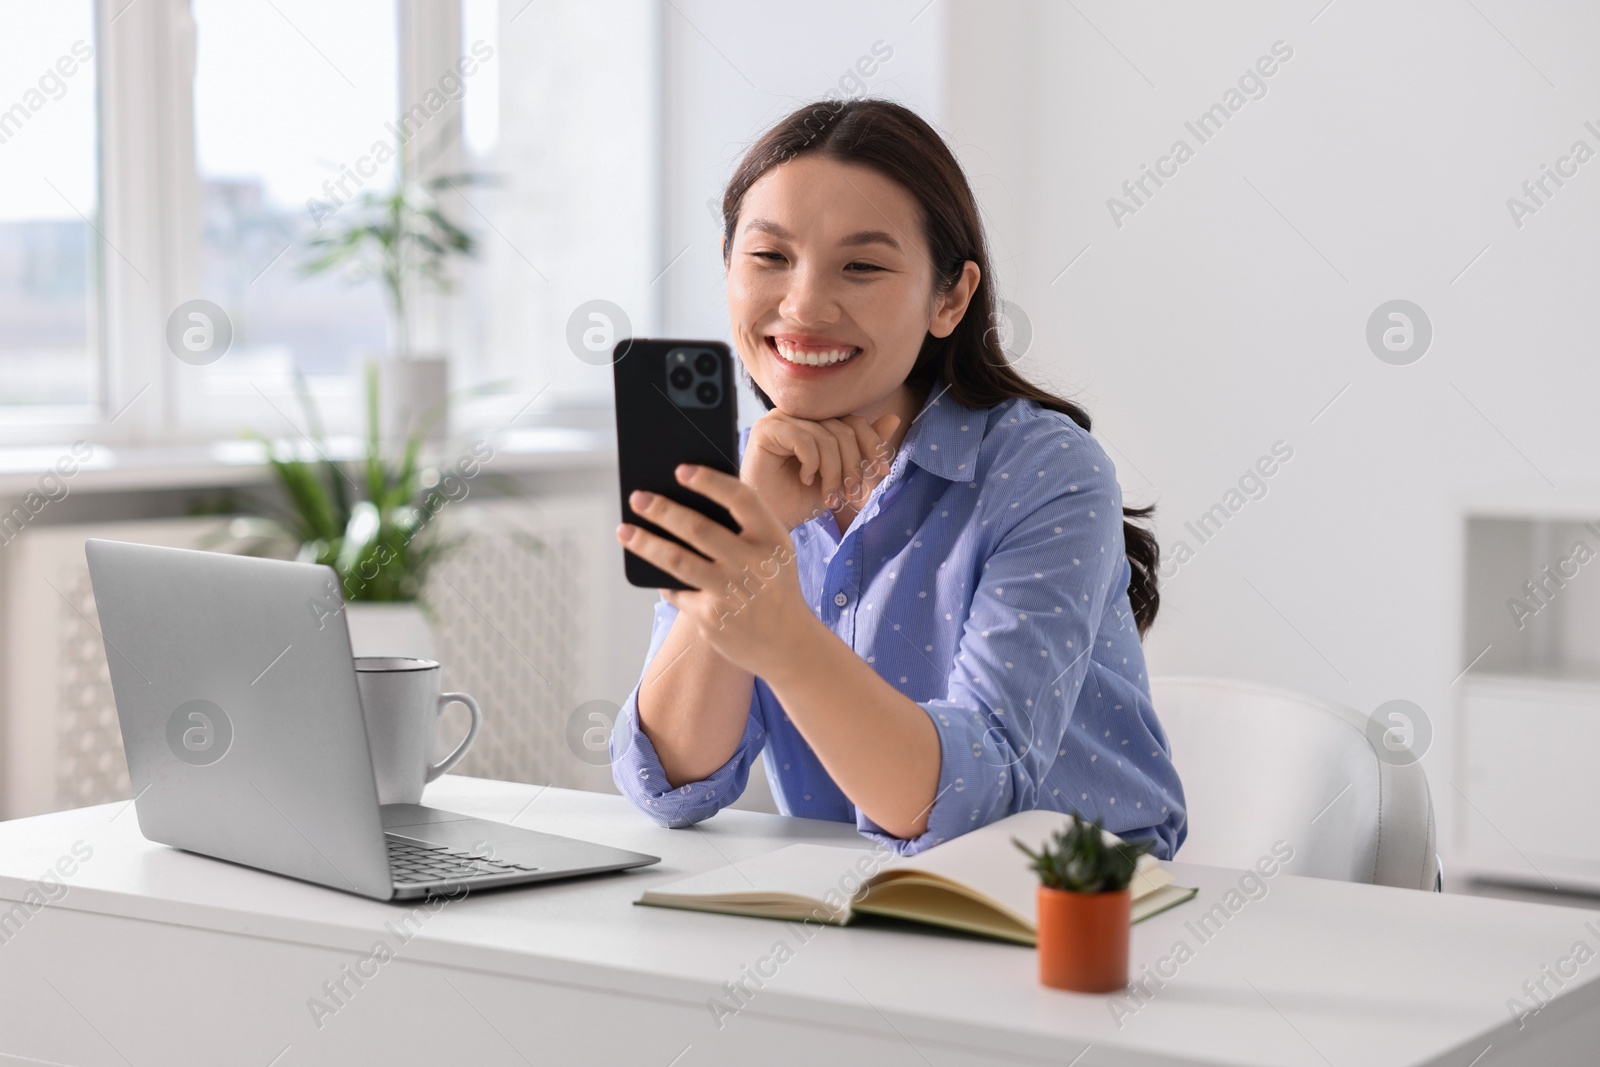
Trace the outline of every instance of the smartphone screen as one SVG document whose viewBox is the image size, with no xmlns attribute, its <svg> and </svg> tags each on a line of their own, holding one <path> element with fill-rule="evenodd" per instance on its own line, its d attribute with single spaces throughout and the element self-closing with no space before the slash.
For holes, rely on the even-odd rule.
<svg viewBox="0 0 1600 1067">
<path fill-rule="evenodd" d="M 633 512 L 627 500 L 636 488 L 659 494 L 696 510 L 734 531 L 741 529 L 724 507 L 678 483 L 674 470 L 680 462 L 704 465 L 735 476 L 739 474 L 736 382 L 730 348 L 720 341 L 626 339 L 617 343 L 612 356 L 622 520 L 683 545 L 682 540 Z M 694 588 L 624 548 L 625 572 L 631 585 L 650 588 L 690 589 Z"/>
</svg>

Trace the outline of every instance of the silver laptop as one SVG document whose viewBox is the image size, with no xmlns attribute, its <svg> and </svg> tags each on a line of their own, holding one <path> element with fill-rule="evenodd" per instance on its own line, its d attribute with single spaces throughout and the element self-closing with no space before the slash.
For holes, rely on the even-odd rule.
<svg viewBox="0 0 1600 1067">
<path fill-rule="evenodd" d="M 90 539 L 86 551 L 141 831 L 152 841 L 382 900 L 416 898 L 461 886 L 494 887 L 621 870 L 658 862 L 658 857 L 560 837 L 420 805 L 379 805 L 349 640 L 333 570 L 324 566 Z M 180 739 L 189 718 L 174 712 L 193 701 L 207 701 L 226 744 L 212 745 L 201 764 Z M 292 649 L 292 669 L 261 670 L 287 648 Z"/>
</svg>

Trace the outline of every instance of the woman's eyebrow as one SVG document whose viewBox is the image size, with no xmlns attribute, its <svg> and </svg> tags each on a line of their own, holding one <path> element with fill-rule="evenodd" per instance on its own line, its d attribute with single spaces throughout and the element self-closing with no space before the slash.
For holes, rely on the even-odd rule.
<svg viewBox="0 0 1600 1067">
<path fill-rule="evenodd" d="M 865 230 L 845 236 L 839 243 L 843 246 L 853 247 L 871 244 L 883 244 L 897 251 L 904 251 L 898 241 L 889 232 L 878 230 Z M 793 240 L 793 235 L 775 221 L 757 218 L 750 221 L 746 227 L 746 232 L 761 232 L 783 240 Z"/>
<path fill-rule="evenodd" d="M 870 244 L 883 244 L 897 251 L 902 251 L 900 244 L 889 233 L 879 230 L 868 230 L 849 235 L 841 240 L 840 244 L 846 246 L 858 246 Z"/>
</svg>

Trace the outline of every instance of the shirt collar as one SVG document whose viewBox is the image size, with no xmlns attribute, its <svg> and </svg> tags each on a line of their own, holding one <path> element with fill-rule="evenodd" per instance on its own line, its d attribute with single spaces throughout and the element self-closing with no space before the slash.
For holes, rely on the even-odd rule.
<svg viewBox="0 0 1600 1067">
<path fill-rule="evenodd" d="M 936 476 L 954 481 L 973 480 L 977 469 L 977 458 L 985 430 L 985 412 L 965 406 L 956 399 L 942 379 L 936 379 L 902 444 L 908 459 Z"/>
</svg>

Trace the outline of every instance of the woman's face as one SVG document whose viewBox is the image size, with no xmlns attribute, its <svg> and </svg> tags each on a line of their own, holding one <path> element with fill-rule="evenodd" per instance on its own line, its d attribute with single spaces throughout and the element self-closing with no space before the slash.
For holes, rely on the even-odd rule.
<svg viewBox="0 0 1600 1067">
<path fill-rule="evenodd" d="M 727 294 L 732 331 L 742 360 L 754 381 L 782 413 L 815 421 L 859 412 L 871 416 L 888 406 L 907 378 L 928 332 L 947 337 L 959 321 L 971 292 L 965 276 L 950 298 L 937 298 L 918 205 L 905 189 L 873 169 L 811 153 L 770 169 L 746 191 L 727 267 Z M 976 266 L 967 265 L 975 288 Z"/>
</svg>

